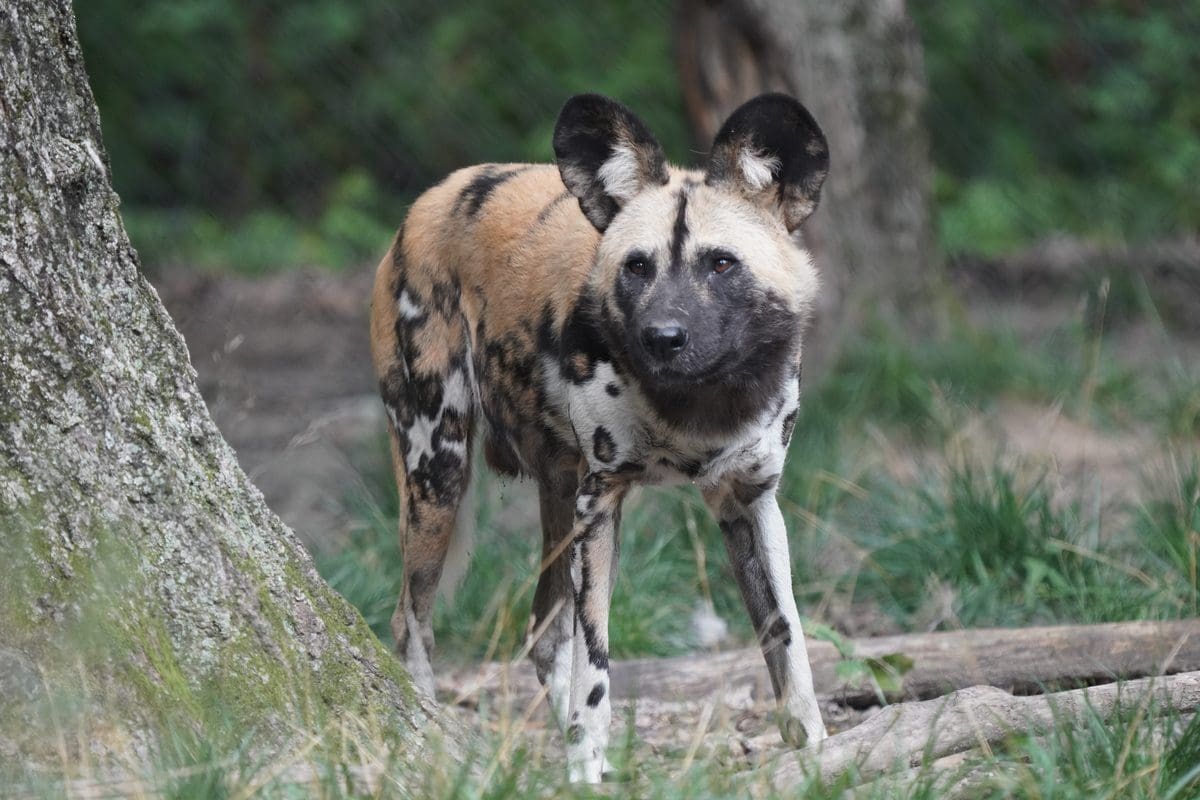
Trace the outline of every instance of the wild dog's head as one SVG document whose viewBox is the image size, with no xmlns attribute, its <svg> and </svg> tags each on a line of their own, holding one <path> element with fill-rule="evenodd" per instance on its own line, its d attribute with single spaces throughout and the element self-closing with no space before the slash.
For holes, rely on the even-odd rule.
<svg viewBox="0 0 1200 800">
<path fill-rule="evenodd" d="M 797 100 L 781 94 L 766 94 L 744 104 L 731 115 L 715 138 L 705 172 L 669 169 L 660 146 L 643 122 L 621 104 L 598 95 L 580 95 L 569 100 L 560 113 L 553 142 L 562 179 L 590 221 L 602 234 L 589 288 L 597 300 L 604 335 L 646 389 L 666 408 L 689 402 L 700 388 L 767 390 L 798 356 L 799 339 L 817 289 L 817 276 L 809 258 L 792 235 L 816 207 L 829 162 L 826 142 L 814 119 Z"/>
</svg>

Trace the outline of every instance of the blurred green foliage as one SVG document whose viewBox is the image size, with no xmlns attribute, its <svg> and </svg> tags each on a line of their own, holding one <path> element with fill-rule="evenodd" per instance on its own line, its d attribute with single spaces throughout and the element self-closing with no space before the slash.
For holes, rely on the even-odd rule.
<svg viewBox="0 0 1200 800">
<path fill-rule="evenodd" d="M 562 101 L 573 92 L 596 91 L 620 97 L 643 114 L 675 160 L 693 161 L 670 44 L 673 2 L 618 0 L 601 4 L 539 0 L 450 0 L 435 4 L 410 0 L 243 0 L 90 0 L 76 4 L 79 28 L 128 225 L 148 265 L 176 262 L 260 271 L 294 264 L 356 264 L 381 252 L 409 199 L 456 167 L 483 161 L 549 160 L 551 126 Z M 1189 83 L 1200 67 L 1200 5 L 1129 0 L 1003 0 L 981 4 L 935 0 L 911 5 L 926 51 L 939 230 L 945 248 L 994 253 L 1060 230 L 1113 239 L 1146 237 L 1195 228 L 1200 217 L 1200 98 Z"/>
<path fill-rule="evenodd" d="M 403 203 L 455 168 L 482 161 L 551 160 L 550 135 L 559 108 L 568 95 L 588 90 L 612 94 L 637 107 L 678 159 L 688 137 L 669 44 L 670 2 L 621 0 L 599 4 L 514 0 L 451 0 L 434 4 L 415 0 L 303 0 L 90 0 L 76 5 L 79 29 L 127 222 L 146 262 L 235 259 L 233 266 L 249 271 L 298 263 L 345 263 L 381 253 L 403 213 Z"/>
<path fill-rule="evenodd" d="M 1200 4 L 1185 2 L 1148 3 L 1139 0 L 999 0 L 985 4 L 938 0 L 908 4 L 922 34 L 930 93 L 928 114 L 936 172 L 934 183 L 942 244 L 948 249 L 997 252 L 1058 230 L 1119 241 L 1196 230 L 1200 219 L 1200 96 L 1189 83 L 1200 68 Z"/>
</svg>

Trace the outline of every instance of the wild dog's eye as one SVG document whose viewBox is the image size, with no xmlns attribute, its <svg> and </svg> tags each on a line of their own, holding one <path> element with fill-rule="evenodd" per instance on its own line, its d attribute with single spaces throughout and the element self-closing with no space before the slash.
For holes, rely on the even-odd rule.
<svg viewBox="0 0 1200 800">
<path fill-rule="evenodd" d="M 731 256 L 725 255 L 718 255 L 713 258 L 712 265 L 713 272 L 720 274 L 725 272 L 738 264 L 737 260 Z"/>
<path fill-rule="evenodd" d="M 634 275 L 640 276 L 644 276 L 648 270 L 648 264 L 644 257 L 636 256 L 631 256 L 625 263 L 625 268 Z"/>
</svg>

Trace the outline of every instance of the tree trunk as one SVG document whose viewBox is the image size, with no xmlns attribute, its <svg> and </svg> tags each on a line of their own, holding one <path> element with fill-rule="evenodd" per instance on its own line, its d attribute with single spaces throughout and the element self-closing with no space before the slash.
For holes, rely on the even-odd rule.
<svg viewBox="0 0 1200 800">
<path fill-rule="evenodd" d="M 0 4 L 0 584 L 0 758 L 28 765 L 114 752 L 122 740 L 141 755 L 164 723 L 200 728 L 219 715 L 264 746 L 294 732 L 298 713 L 310 724 L 355 716 L 376 720 L 397 744 L 419 748 L 418 728 L 442 724 L 353 608 L 322 582 L 301 544 L 267 507 L 215 427 L 198 392 L 185 345 L 139 268 L 118 214 L 94 100 L 88 85 L 69 0 L 17 0 Z"/>
<path fill-rule="evenodd" d="M 902 0 L 880 3 L 869 0 L 681 0 L 676 42 L 677 58 L 686 105 L 700 148 L 707 148 L 719 125 L 736 106 L 762 91 L 788 91 L 806 104 L 827 135 L 832 162 L 818 212 L 804 225 L 804 235 L 823 274 L 823 292 L 806 350 L 806 374 L 811 361 L 824 362 L 843 331 L 855 329 L 867 314 L 888 314 L 903 309 L 905 321 L 914 321 L 913 304 L 926 298 L 934 271 L 928 192 L 928 144 L 922 116 L 926 88 L 919 39 Z"/>
</svg>

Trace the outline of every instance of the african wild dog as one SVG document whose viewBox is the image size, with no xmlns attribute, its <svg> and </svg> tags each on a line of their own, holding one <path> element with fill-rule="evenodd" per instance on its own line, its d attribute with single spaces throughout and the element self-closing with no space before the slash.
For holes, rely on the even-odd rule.
<svg viewBox="0 0 1200 800">
<path fill-rule="evenodd" d="M 402 507 L 403 591 L 392 620 L 397 646 L 418 685 L 433 692 L 431 611 L 466 490 L 477 418 L 486 462 L 502 473 L 536 478 L 543 531 L 543 567 L 533 600 L 533 661 L 566 738 L 571 778 L 595 781 L 602 775 L 609 720 L 608 608 L 615 575 L 621 501 L 632 484 L 692 481 L 718 519 L 739 586 L 763 647 L 786 741 L 798 747 L 825 737 L 792 590 L 787 535 L 774 494 L 797 412 L 802 335 L 817 288 L 816 272 L 794 233 L 815 208 L 829 162 L 826 141 L 807 109 L 790 97 L 770 93 L 735 110 L 716 137 L 704 172 L 672 168 L 647 126 L 622 105 L 597 95 L 580 95 L 566 102 L 552 138 L 558 165 L 484 165 L 457 171 L 417 200 L 377 274 L 372 303 L 372 356 L 386 407 Z"/>
</svg>

